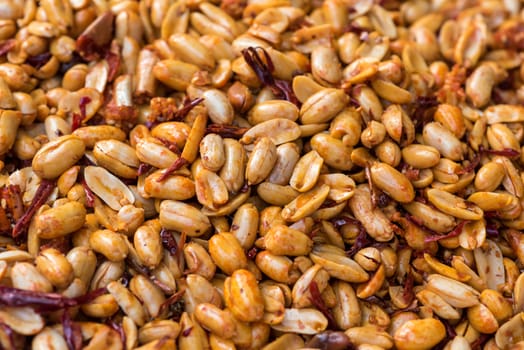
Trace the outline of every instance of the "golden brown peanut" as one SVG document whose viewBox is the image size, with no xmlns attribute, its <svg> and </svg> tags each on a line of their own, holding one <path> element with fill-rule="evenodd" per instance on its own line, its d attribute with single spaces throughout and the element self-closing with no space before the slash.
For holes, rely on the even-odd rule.
<svg viewBox="0 0 524 350">
<path fill-rule="evenodd" d="M 105 294 L 96 298 L 87 304 L 81 306 L 82 312 L 91 317 L 110 317 L 118 311 L 119 307 L 114 297 L 110 294 Z"/>
<path fill-rule="evenodd" d="M 358 186 L 355 190 L 353 196 L 349 199 L 348 204 L 349 207 L 355 216 L 363 225 L 368 233 L 378 241 L 387 241 L 393 236 L 394 226 L 379 208 L 373 208 L 371 201 L 371 197 L 367 186 Z"/>
<path fill-rule="evenodd" d="M 244 185 L 244 179 L 246 159 L 245 151 L 241 144 L 237 141 L 232 139 L 224 139 L 225 161 L 223 166 L 220 171 L 219 175 L 225 183 L 229 191 L 235 193 Z"/>
<path fill-rule="evenodd" d="M 209 219 L 194 207 L 179 201 L 165 200 L 160 203 L 160 221 L 163 227 L 170 230 L 175 230 L 185 232 L 191 236 L 198 236 L 204 234 L 210 227 Z"/>
<path fill-rule="evenodd" d="M 413 200 L 415 195 L 413 187 L 406 176 L 401 173 L 391 166 L 385 163 L 376 162 L 370 168 L 371 178 L 374 184 L 381 189 L 391 197 L 397 201 L 403 203 L 407 203 Z"/>
<path fill-rule="evenodd" d="M 291 228 L 283 225 L 276 225 L 271 228 L 264 237 L 264 247 L 270 252 L 275 255 L 279 255 L 298 256 L 307 255 L 311 250 L 313 242 L 308 236 L 300 231 Z"/>
<path fill-rule="evenodd" d="M 263 299 L 255 277 L 251 272 L 243 269 L 240 269 L 233 272 L 231 276 L 227 278 L 224 284 L 224 298 L 226 305 L 236 318 L 245 322 L 253 322 L 261 319 L 263 315 L 264 309 Z"/>
<path fill-rule="evenodd" d="M 69 135 L 60 137 L 44 145 L 35 155 L 32 162 L 33 169 L 38 176 L 47 179 L 54 179 L 58 177 L 66 170 L 76 163 L 83 155 L 85 150 L 85 145 L 81 139 L 74 136 Z"/>
<path fill-rule="evenodd" d="M 233 337 L 235 333 L 235 323 L 231 314 L 228 310 L 221 310 L 213 304 L 206 303 L 198 304 L 195 310 L 195 317 L 197 321 L 199 321 L 202 327 L 226 339 Z"/>
<path fill-rule="evenodd" d="M 455 161 L 460 161 L 463 157 L 463 152 L 462 147 L 458 138 L 454 134 L 439 123 L 433 122 L 428 124 L 424 127 L 423 134 L 424 141 L 426 144 L 434 147 L 445 157 Z"/>
<path fill-rule="evenodd" d="M 113 281 L 108 284 L 107 288 L 109 292 L 115 299 L 120 307 L 138 326 L 142 326 L 145 322 L 146 316 L 143 308 L 138 299 L 125 287 L 121 283 L 117 281 Z"/>
<path fill-rule="evenodd" d="M 256 255 L 256 264 L 262 272 L 268 276 L 272 279 L 278 282 L 287 283 L 294 283 L 299 277 L 299 272 L 293 264 L 293 263 L 289 258 L 282 256 L 277 256 L 272 254 L 267 251 L 263 251 Z"/>
<path fill-rule="evenodd" d="M 320 173 L 321 168 L 323 164 L 323 158 L 314 150 L 302 156 L 296 164 L 290 179 L 290 185 L 296 190 L 300 192 L 305 192 L 311 190 L 315 185 L 317 180 Z"/>
<path fill-rule="evenodd" d="M 247 180 L 248 185 L 255 185 L 265 180 L 270 174 L 277 159 L 276 147 L 269 137 L 263 137 L 257 140 L 248 160 L 246 166 L 246 172 L 245 176 Z"/>
<path fill-rule="evenodd" d="M 144 185 L 144 190 L 147 196 L 162 199 L 178 200 L 180 201 L 189 199 L 195 195 L 195 183 L 190 179 L 188 177 L 175 175 L 171 176 L 164 180 L 160 180 L 164 173 L 161 169 L 146 177 Z"/>
<path fill-rule="evenodd" d="M 311 138 L 311 146 L 323 159 L 327 165 L 336 169 L 344 171 L 351 170 L 353 166 L 351 159 L 351 152 L 352 148 L 345 145 L 343 140 L 339 140 L 326 133 L 318 133 Z"/>
<path fill-rule="evenodd" d="M 214 275 L 216 270 L 216 265 L 212 259 L 210 255 L 206 249 L 197 243 L 190 242 L 190 243 L 185 245 L 184 250 L 184 255 L 187 264 L 190 271 L 194 273 L 202 276 L 210 280 Z"/>
<path fill-rule="evenodd" d="M 224 165 L 225 161 L 225 155 L 223 139 L 219 135 L 215 134 L 209 134 L 204 137 L 200 143 L 200 155 L 201 161 L 203 166 L 211 171 L 218 171 Z"/>
<path fill-rule="evenodd" d="M 146 301 L 144 304 L 145 309 L 150 317 L 154 318 L 158 317 L 163 304 L 165 302 L 165 298 L 162 290 L 157 286 L 149 279 L 142 275 L 136 275 L 130 280 L 129 284 L 129 288 L 134 295 L 140 300 Z"/>
<path fill-rule="evenodd" d="M 402 149 L 402 156 L 404 161 L 413 167 L 422 169 L 426 168 L 430 168 L 437 165 L 440 159 L 440 155 L 439 151 L 435 148 L 430 146 L 417 144 L 412 144 L 407 146 Z"/>
<path fill-rule="evenodd" d="M 441 322 L 435 319 L 430 318 L 428 319 L 406 321 L 402 326 L 398 328 L 393 337 L 395 342 L 395 346 L 400 349 L 425 349 L 430 348 L 439 343 L 446 335 L 445 327 Z"/>
<path fill-rule="evenodd" d="M 37 269 L 54 285 L 58 287 L 66 287 L 71 283 L 74 277 L 73 268 L 64 255 L 55 248 L 42 250 L 35 260 Z"/>
<path fill-rule="evenodd" d="M 37 234 L 40 238 L 48 239 L 61 237 L 71 233 L 81 228 L 84 224 L 86 217 L 86 208 L 80 203 L 71 201 L 57 207 L 46 210 L 35 217 L 35 226 Z"/>
<path fill-rule="evenodd" d="M 134 234 L 133 239 L 134 246 L 138 257 L 142 264 L 150 268 L 156 267 L 160 262 L 162 258 L 162 245 L 161 241 L 160 232 L 149 226 L 144 225 L 139 227 Z"/>
<path fill-rule="evenodd" d="M 124 235 L 113 232 L 109 230 L 97 230 L 90 235 L 89 239 L 89 243 L 91 247 L 94 251 L 98 252 L 105 256 L 108 260 L 116 262 L 121 261 L 127 257 L 128 253 L 128 247 L 125 241 L 127 239 Z"/>
<path fill-rule="evenodd" d="M 213 209 L 215 209 L 227 203 L 229 199 L 229 196 L 227 187 L 223 180 L 215 173 L 208 170 L 202 167 L 197 170 L 194 176 L 195 182 L 195 190 L 198 201 L 204 206 Z"/>
<path fill-rule="evenodd" d="M 258 209 L 254 205 L 250 203 L 246 203 L 239 207 L 235 213 L 233 218 L 231 227 L 231 231 L 236 238 L 239 242 L 243 249 L 249 249 L 253 244 L 256 238 L 259 224 L 259 214 Z"/>
<path fill-rule="evenodd" d="M 0 312 L 0 348 L 172 349 L 343 349 L 351 342 L 358 350 L 450 348 L 517 349 L 524 343 L 524 278 L 520 271 L 524 262 L 524 146 L 524 69 L 522 63 L 522 5 L 519 0 L 489 1 L 327 1 L 284 0 L 178 1 L 0 0 L 0 284 L 4 305 Z M 447 322 L 458 335 L 447 340 Z"/>
<path fill-rule="evenodd" d="M 247 259 L 239 242 L 233 234 L 228 232 L 222 232 L 214 235 L 209 241 L 209 253 L 216 265 L 224 272 L 229 275 L 233 273 L 237 270 L 247 268 Z"/>
</svg>

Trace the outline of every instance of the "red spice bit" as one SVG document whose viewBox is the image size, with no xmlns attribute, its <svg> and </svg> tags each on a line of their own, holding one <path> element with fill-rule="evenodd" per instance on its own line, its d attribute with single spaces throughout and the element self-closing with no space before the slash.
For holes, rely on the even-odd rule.
<svg viewBox="0 0 524 350">
<path fill-rule="evenodd" d="M 81 296 L 73 298 L 69 298 L 57 293 L 49 293 L 25 290 L 0 285 L 0 304 L 8 306 L 22 307 L 27 306 L 36 308 L 41 312 L 50 312 L 64 309 L 75 306 L 81 305 L 89 302 L 108 291 L 104 288 L 98 289 Z"/>
<path fill-rule="evenodd" d="M 258 252 L 258 249 L 256 247 L 252 247 L 251 249 L 247 251 L 246 255 L 248 259 L 253 260 L 254 260 Z"/>
<path fill-rule="evenodd" d="M 369 188 L 370 188 L 371 200 L 373 208 L 378 207 L 382 208 L 386 206 L 389 202 L 389 197 L 379 189 L 375 186 L 372 180 L 370 171 L 370 167 L 367 166 L 365 169 L 365 175 L 368 182 Z"/>
<path fill-rule="evenodd" d="M 248 183 L 244 183 L 244 185 L 240 188 L 239 192 L 241 193 L 245 193 L 249 191 L 250 187 Z"/>
<path fill-rule="evenodd" d="M 488 219 L 499 219 L 501 217 L 501 213 L 498 211 L 485 211 L 484 213 L 484 217 Z"/>
<path fill-rule="evenodd" d="M 82 335 L 80 327 L 77 323 L 73 322 L 70 315 L 69 310 L 65 310 L 63 314 L 61 319 L 62 323 L 64 337 L 66 341 L 69 350 L 78 350 L 82 349 Z"/>
<path fill-rule="evenodd" d="M 86 201 L 87 207 L 92 208 L 94 207 L 95 201 L 95 196 L 94 194 L 87 184 L 85 180 L 83 178 L 81 183 L 83 187 L 84 191 L 86 195 Z"/>
<path fill-rule="evenodd" d="M 510 49 L 520 51 L 524 50 L 524 23 L 520 21 L 515 22 L 510 24 L 500 26 L 500 27 L 496 32 L 493 37 L 494 39 L 494 43 L 497 48 Z"/>
<path fill-rule="evenodd" d="M 415 216 L 408 214 L 405 217 L 411 222 L 416 225 L 420 228 L 433 235 L 439 235 L 438 233 L 426 227 L 421 219 Z"/>
<path fill-rule="evenodd" d="M 290 83 L 286 81 L 275 79 L 272 75 L 274 68 L 272 60 L 266 50 L 261 47 L 249 47 L 242 50 L 242 54 L 246 62 L 253 70 L 262 84 L 263 85 L 269 87 L 274 94 L 279 98 L 287 100 L 300 107 L 300 102 L 293 91 Z M 259 52 L 260 50 L 263 55 L 263 59 Z"/>
<path fill-rule="evenodd" d="M 103 120 L 106 124 L 110 124 L 127 130 L 132 128 L 136 124 L 138 117 L 138 111 L 136 107 L 132 106 L 120 106 L 116 104 L 114 100 L 110 100 L 110 101 L 105 107 L 104 111 L 105 111 Z"/>
<path fill-rule="evenodd" d="M 167 230 L 164 228 L 162 228 L 160 234 L 163 246 L 168 251 L 171 256 L 176 256 L 178 248 L 177 243 L 175 239 L 172 234 L 172 232 Z"/>
<path fill-rule="evenodd" d="M 106 323 L 107 325 L 119 334 L 122 344 L 125 344 L 126 342 L 126 336 L 121 322 L 117 322 L 113 319 L 115 318 L 111 318 L 106 321 Z"/>
<path fill-rule="evenodd" d="M 83 120 L 84 119 L 81 114 L 77 113 L 73 113 L 72 122 L 72 131 L 76 130 L 77 129 L 80 127 Z"/>
<path fill-rule="evenodd" d="M 65 255 L 70 249 L 70 240 L 66 237 L 59 237 L 61 238 L 57 238 L 49 240 L 45 243 L 40 246 L 40 251 L 53 248 L 58 250 Z"/>
<path fill-rule="evenodd" d="M 169 150 L 178 155 L 181 155 L 182 152 L 176 144 L 164 138 L 158 137 L 156 137 L 159 141 L 163 143 Z"/>
<path fill-rule="evenodd" d="M 183 106 L 176 112 L 175 117 L 177 119 L 182 120 L 193 108 L 199 104 L 204 101 L 204 98 L 197 98 L 193 100 L 190 100 L 190 99 L 186 97 L 183 102 Z"/>
<path fill-rule="evenodd" d="M 76 42 L 76 50 L 82 58 L 88 61 L 92 61 L 97 60 L 105 56 L 109 48 L 113 35 L 113 29 L 114 15 L 110 10 L 101 15 L 87 27 L 77 39 Z"/>
<path fill-rule="evenodd" d="M 328 321 L 328 325 L 329 329 L 338 329 L 336 322 L 331 311 L 325 304 L 318 287 L 317 283 L 313 280 L 309 285 L 309 291 L 311 295 L 309 298 L 310 302 L 326 317 Z"/>
<path fill-rule="evenodd" d="M 189 336 L 193 328 L 194 327 L 191 327 L 184 329 L 182 333 L 182 336 L 187 337 Z"/>
<path fill-rule="evenodd" d="M 50 52 L 46 52 L 41 54 L 33 56 L 28 57 L 25 61 L 25 62 L 33 67 L 38 70 L 39 69 L 47 64 L 50 59 L 52 58 L 52 54 Z"/>
<path fill-rule="evenodd" d="M 406 170 L 404 173 L 407 178 L 411 181 L 415 181 L 419 179 L 420 177 L 420 169 L 411 168 L 411 167 L 407 169 Z"/>
<path fill-rule="evenodd" d="M 489 219 L 486 225 L 486 233 L 488 237 L 493 237 L 491 238 L 498 237 L 500 234 L 499 229 L 499 225 L 493 222 L 490 222 Z"/>
<path fill-rule="evenodd" d="M 12 237 L 16 239 L 25 234 L 26 233 L 30 222 L 33 216 L 36 212 L 47 200 L 53 191 L 55 187 L 54 181 L 44 179 L 41 182 L 29 207 L 22 217 L 18 220 L 12 232 Z"/>
<path fill-rule="evenodd" d="M 250 129 L 231 125 L 209 124 L 206 128 L 206 134 L 214 133 L 226 138 L 232 138 L 239 139 Z"/>
<path fill-rule="evenodd" d="M 155 97 L 150 100 L 150 105 L 151 113 L 148 118 L 148 122 L 151 122 L 151 124 L 167 121 L 174 120 L 178 109 L 176 105 L 175 99 L 171 97 Z"/>
<path fill-rule="evenodd" d="M 139 167 L 137 172 L 138 176 L 145 174 L 151 170 L 152 168 L 153 167 L 149 164 L 145 163 L 141 163 L 139 166 Z"/>
<path fill-rule="evenodd" d="M 185 158 L 181 157 L 174 161 L 172 165 L 164 171 L 164 173 L 155 181 L 159 182 L 163 181 L 167 178 L 173 173 L 189 163 Z"/>
<path fill-rule="evenodd" d="M 368 29 L 361 26 L 354 22 L 351 22 L 343 28 L 343 32 L 345 33 L 349 32 L 354 33 L 358 35 L 369 32 L 368 31 Z M 351 10 L 354 12 L 354 11 L 352 8 Z"/>
<path fill-rule="evenodd" d="M 321 231 L 322 230 L 318 227 L 317 227 L 313 229 L 312 229 L 310 233 L 309 232 L 309 237 L 312 239 L 318 235 Z"/>
<path fill-rule="evenodd" d="M 6 40 L 0 44 L 0 56 L 2 56 L 8 53 L 10 50 L 16 46 L 16 39 L 9 39 L 7 40 Z"/>
<path fill-rule="evenodd" d="M 10 215 L 12 220 L 17 221 L 24 213 L 24 207 L 22 198 L 22 194 L 19 185 L 9 185 L 1 188 L 0 191 L 0 198 L 5 201 L 7 211 Z"/>
<path fill-rule="evenodd" d="M 414 124 L 416 130 L 422 130 L 423 126 L 430 122 L 433 118 L 434 110 L 438 103 L 437 97 L 433 96 L 417 96 L 414 103 L 413 107 L 413 111 L 411 115 L 411 118 Z"/>
<path fill-rule="evenodd" d="M 109 82 L 113 81 L 116 77 L 121 65 L 120 48 L 117 41 L 113 40 L 110 48 L 107 52 L 105 56 L 105 60 L 107 61 L 109 67 L 108 78 Z"/>
<path fill-rule="evenodd" d="M 158 97 L 151 99 L 150 104 L 152 112 L 146 123 L 147 128 L 151 128 L 160 122 L 163 122 L 175 120 L 183 120 L 190 111 L 197 105 L 201 103 L 205 99 L 201 98 L 197 98 L 191 101 L 187 96 L 184 100 L 181 108 L 177 109 L 174 98 L 164 98 Z"/>
<path fill-rule="evenodd" d="M 182 287 L 179 291 L 173 294 L 161 304 L 159 314 L 162 314 L 164 310 L 165 310 L 180 300 L 183 296 L 185 292 L 185 288 Z"/>
<path fill-rule="evenodd" d="M 347 257 L 351 257 L 354 255 L 360 250 L 370 245 L 372 242 L 369 238 L 367 233 L 363 226 L 360 223 L 359 228 L 359 232 L 355 240 L 355 241 L 351 247 L 346 253 Z"/>
<path fill-rule="evenodd" d="M 404 281 L 403 292 L 403 296 L 404 300 L 406 300 L 407 304 L 411 304 L 415 297 L 415 295 L 413 291 L 414 283 L 414 277 L 412 273 L 408 272 L 406 277 Z"/>
<path fill-rule="evenodd" d="M 469 222 L 468 220 L 463 220 L 465 221 L 460 222 L 453 230 L 448 233 L 444 235 L 440 235 L 438 234 L 430 236 L 425 237 L 424 241 L 426 243 L 439 241 L 439 240 L 448 238 L 457 237 L 461 233 L 463 228 L 465 224 Z"/>
<path fill-rule="evenodd" d="M 504 156 L 511 158 L 516 157 L 520 155 L 520 151 L 509 148 L 505 148 L 501 150 L 497 150 L 487 149 L 483 148 L 483 146 L 479 146 L 479 152 L 485 154 L 493 155 Z"/>
<path fill-rule="evenodd" d="M 466 69 L 462 66 L 455 64 L 450 72 L 446 73 L 443 86 L 437 91 L 436 95 L 439 102 L 444 103 L 454 104 L 455 105 L 461 102 L 465 101 L 466 96 L 462 86 L 466 80 Z"/>
<path fill-rule="evenodd" d="M 481 150 L 479 153 L 475 154 L 475 155 L 471 161 L 464 167 L 456 172 L 457 175 L 460 175 L 469 173 L 473 171 L 480 163 L 481 157 L 481 152 L 482 154 Z"/>
<path fill-rule="evenodd" d="M 398 309 L 394 311 L 391 315 L 392 317 L 402 313 L 408 312 L 419 313 L 420 311 L 420 307 L 418 306 L 413 306 L 411 305 L 407 307 L 402 309 Z M 387 305 L 386 306 L 387 308 Z"/>
<path fill-rule="evenodd" d="M 181 232 L 181 235 L 178 244 L 177 250 L 175 256 L 176 259 L 180 270 L 183 271 L 184 269 L 184 258 L 182 253 L 186 242 L 187 236 L 186 232 Z"/>
<path fill-rule="evenodd" d="M 335 201 L 330 199 L 326 199 L 321 205 L 319 208 L 319 209 L 330 208 L 336 206 L 338 203 Z"/>
<path fill-rule="evenodd" d="M 87 96 L 82 96 L 79 101 L 79 108 L 82 119 L 83 120 L 85 120 L 87 115 L 86 109 L 87 103 L 88 105 L 91 101 L 92 102 L 91 98 Z"/>
<path fill-rule="evenodd" d="M 480 334 L 480 335 L 476 340 L 471 343 L 471 349 L 474 350 L 479 350 L 483 349 L 484 344 L 486 344 L 490 338 L 490 335 L 486 334 Z"/>
<path fill-rule="evenodd" d="M 368 303 L 377 305 L 378 306 L 384 309 L 388 309 L 390 306 L 383 299 L 374 295 L 367 298 L 361 300 L 363 300 Z"/>
</svg>

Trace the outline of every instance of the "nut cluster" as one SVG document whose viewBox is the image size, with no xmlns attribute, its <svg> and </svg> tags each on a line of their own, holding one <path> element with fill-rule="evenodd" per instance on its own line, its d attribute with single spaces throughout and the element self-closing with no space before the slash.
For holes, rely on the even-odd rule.
<svg viewBox="0 0 524 350">
<path fill-rule="evenodd" d="M 520 0 L 383 0 L 11 0 L 0 0 L 0 349 L 214 349 L 319 349 L 332 350 L 519 349 L 524 347 L 524 127 L 524 6 Z"/>
</svg>

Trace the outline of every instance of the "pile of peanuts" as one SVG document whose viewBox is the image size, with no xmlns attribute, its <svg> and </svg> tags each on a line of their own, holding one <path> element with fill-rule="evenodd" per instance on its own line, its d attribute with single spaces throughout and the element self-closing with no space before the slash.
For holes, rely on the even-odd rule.
<svg viewBox="0 0 524 350">
<path fill-rule="evenodd" d="M 181 349 L 236 349 L 413 350 L 524 349 L 524 107 L 524 1 L 511 0 L 0 0 L 0 349 Z"/>
</svg>

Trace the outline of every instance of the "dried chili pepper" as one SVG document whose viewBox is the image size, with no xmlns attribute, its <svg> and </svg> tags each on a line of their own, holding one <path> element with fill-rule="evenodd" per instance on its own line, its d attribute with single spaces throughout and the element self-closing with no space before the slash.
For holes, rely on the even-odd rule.
<svg viewBox="0 0 524 350">
<path fill-rule="evenodd" d="M 469 222 L 468 220 L 464 220 L 457 224 L 453 230 L 448 233 L 444 235 L 440 235 L 438 234 L 425 237 L 424 242 L 426 243 L 439 241 L 439 240 L 448 238 L 457 237 L 461 233 L 463 228 L 465 224 Z"/>
<path fill-rule="evenodd" d="M 176 160 L 175 160 L 171 166 L 167 168 L 161 176 L 156 179 L 157 183 L 165 180 L 166 179 L 173 173 L 189 163 L 185 158 L 181 157 Z"/>
<path fill-rule="evenodd" d="M 363 226 L 359 223 L 359 232 L 353 244 L 350 249 L 346 252 L 347 257 L 351 257 L 357 253 L 360 250 L 372 244 L 372 242 Z"/>
<path fill-rule="evenodd" d="M 95 201 L 95 196 L 94 194 L 87 184 L 85 180 L 86 179 L 82 179 L 81 183 L 85 193 L 86 197 L 86 203 L 87 207 L 92 208 L 94 207 Z"/>
<path fill-rule="evenodd" d="M 93 291 L 81 296 L 73 298 L 69 298 L 57 293 L 49 293 L 19 289 L 17 288 L 0 285 L 0 305 L 13 306 L 27 306 L 36 308 L 42 312 L 48 312 L 60 310 L 75 306 L 81 305 L 89 302 L 106 292 L 106 288 L 101 288 Z"/>
<path fill-rule="evenodd" d="M 336 322 L 331 311 L 325 304 L 318 287 L 317 283 L 313 280 L 309 285 L 309 289 L 311 296 L 309 299 L 312 304 L 327 318 L 328 322 L 328 327 L 333 330 L 338 329 Z"/>
<path fill-rule="evenodd" d="M 6 54 L 13 48 L 16 46 L 16 39 L 10 39 L 3 41 L 0 45 L 0 56 L 2 56 Z"/>
<path fill-rule="evenodd" d="M 48 63 L 51 58 L 52 58 L 52 54 L 50 52 L 46 52 L 38 55 L 28 57 L 25 61 L 25 62 L 33 67 L 38 70 L 39 69 Z"/>
<path fill-rule="evenodd" d="M 55 187 L 54 181 L 43 179 L 40 184 L 31 203 L 29 207 L 22 217 L 18 220 L 12 232 L 12 238 L 18 239 L 22 235 L 26 233 L 31 220 L 34 215 L 39 208 L 44 204 L 53 191 Z"/>
<path fill-rule="evenodd" d="M 185 292 L 185 288 L 182 287 L 179 291 L 173 294 L 161 304 L 159 314 L 161 314 L 161 313 L 172 305 L 179 301 L 183 296 Z"/>
<path fill-rule="evenodd" d="M 286 100 L 300 107 L 300 102 L 292 90 L 291 84 L 288 82 L 283 80 L 275 79 L 272 74 L 274 70 L 274 65 L 269 55 L 265 49 L 261 47 L 249 47 L 242 50 L 242 54 L 246 62 L 253 70 L 262 84 L 270 88 L 273 93 L 278 97 Z M 263 59 L 259 53 L 260 50 L 263 55 Z"/>
<path fill-rule="evenodd" d="M 171 256 L 176 256 L 178 248 L 178 246 L 176 241 L 171 232 L 172 231 L 169 231 L 164 228 L 162 228 L 160 232 L 162 243 L 164 247 L 168 251 Z"/>
<path fill-rule="evenodd" d="M 119 334 L 119 335 L 123 345 L 124 344 L 126 343 L 126 335 L 122 325 L 122 323 L 117 322 L 113 319 L 115 318 L 109 318 L 106 322 L 107 325 Z"/>
<path fill-rule="evenodd" d="M 78 350 L 82 349 L 82 335 L 81 330 L 79 325 L 72 320 L 69 310 L 65 310 L 63 314 L 61 319 L 62 323 L 64 337 L 68 346 L 69 350 Z"/>
<path fill-rule="evenodd" d="M 209 124 L 206 128 L 205 134 L 215 133 L 225 138 L 232 138 L 239 139 L 250 129 L 231 125 Z"/>
</svg>

